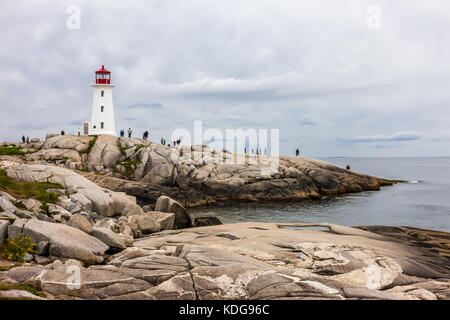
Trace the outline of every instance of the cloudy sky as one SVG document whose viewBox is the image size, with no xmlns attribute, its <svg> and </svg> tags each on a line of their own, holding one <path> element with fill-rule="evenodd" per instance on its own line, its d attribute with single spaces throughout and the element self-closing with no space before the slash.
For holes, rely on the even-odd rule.
<svg viewBox="0 0 450 320">
<path fill-rule="evenodd" d="M 17 141 L 22 134 L 43 138 L 47 132 L 76 131 L 90 116 L 93 90 L 89 85 L 94 79 L 94 71 L 103 65 L 112 71 L 117 130 L 131 127 L 139 137 L 146 128 L 150 131 L 150 140 L 157 141 L 163 136 L 168 139 L 176 128 L 193 129 L 193 120 L 202 120 L 204 128 L 280 129 L 280 153 L 292 154 L 299 145 L 304 155 L 313 157 L 334 156 L 450 156 L 450 4 L 449 0 L 409 1 L 371 1 L 231 0 L 73 1 L 2 1 L 0 5 L 0 140 Z M 67 28 L 68 7 L 74 4 L 80 8 L 80 29 Z M 371 4 L 380 8 L 380 29 L 374 29 L 373 10 L 366 11 Z"/>
</svg>

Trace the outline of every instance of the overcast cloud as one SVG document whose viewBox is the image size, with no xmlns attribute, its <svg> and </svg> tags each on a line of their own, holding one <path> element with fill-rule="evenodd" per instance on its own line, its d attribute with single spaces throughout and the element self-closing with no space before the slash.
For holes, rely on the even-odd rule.
<svg viewBox="0 0 450 320">
<path fill-rule="evenodd" d="M 305 156 L 450 156 L 450 14 L 450 1 L 368 1 L 232 0 L 74 1 L 3 1 L 0 5 L 0 140 L 16 141 L 23 135 L 43 138 L 47 132 L 76 131 L 90 116 L 93 90 L 89 85 L 94 79 L 94 72 L 104 64 L 112 73 L 117 130 L 130 127 L 140 137 L 145 130 L 150 130 L 150 140 L 158 142 L 163 135 L 168 141 L 172 131 L 178 128 L 193 129 L 193 120 L 203 120 L 205 128 L 267 128 L 279 128 L 281 154 L 293 154 L 299 145 Z M 371 30 L 366 27 L 366 10 L 369 5 L 378 5 L 381 10 L 381 30 Z M 71 30 L 66 27 L 68 5 L 77 4 L 81 10 L 81 30 Z"/>
</svg>

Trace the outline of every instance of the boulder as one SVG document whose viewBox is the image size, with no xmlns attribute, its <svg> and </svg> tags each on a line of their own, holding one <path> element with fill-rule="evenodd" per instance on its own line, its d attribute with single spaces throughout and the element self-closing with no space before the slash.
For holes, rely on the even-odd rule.
<svg viewBox="0 0 450 320">
<path fill-rule="evenodd" d="M 88 234 L 92 234 L 92 226 L 88 219 L 83 215 L 79 214 L 74 214 L 70 219 L 67 224 L 68 225 L 75 228 L 80 230 Z"/>
<path fill-rule="evenodd" d="M 53 166 L 37 164 L 38 165 L 23 164 L 11 161 L 0 161 L 0 169 L 4 169 L 10 177 L 20 181 L 35 182 L 49 182 L 61 184 L 67 190 L 72 190 L 70 196 L 83 203 L 88 205 L 85 209 L 89 211 L 89 200 L 91 203 L 91 210 L 98 214 L 105 216 L 123 215 L 127 216 L 131 215 L 144 214 L 141 208 L 136 204 L 134 200 L 123 193 L 117 193 L 101 188 L 94 183 L 69 169 Z M 0 197 L 0 207 L 3 205 L 8 205 L 9 209 L 2 208 L 5 211 L 14 212 L 10 202 L 7 204 L 5 198 Z"/>
<path fill-rule="evenodd" d="M 139 215 L 137 216 L 130 216 L 128 220 L 130 224 L 136 224 L 138 229 L 138 230 L 142 232 L 142 234 L 147 234 L 157 232 L 159 232 L 161 229 L 160 225 L 157 223 L 155 221 L 151 216 L 144 215 L 144 216 Z"/>
<path fill-rule="evenodd" d="M 12 213 L 8 212 L 0 211 L 0 220 L 6 220 L 13 221 L 17 219 L 19 219 L 19 217 Z"/>
<path fill-rule="evenodd" d="M 8 228 L 11 223 L 7 220 L 0 220 L 0 243 L 3 243 L 4 240 L 7 236 L 8 232 Z"/>
<path fill-rule="evenodd" d="M 125 249 L 126 247 L 125 243 L 124 242 L 120 236 L 109 229 L 108 228 L 98 227 L 94 227 L 92 230 L 92 236 L 98 239 L 110 247 L 114 249 Z"/>
<path fill-rule="evenodd" d="M 36 138 L 33 138 L 29 141 L 32 143 L 36 143 L 40 142 L 40 138 L 34 137 Z"/>
<path fill-rule="evenodd" d="M 102 257 L 109 247 L 101 241 L 75 228 L 61 224 L 52 223 L 38 220 L 28 220 L 19 219 L 8 227 L 8 236 L 12 238 L 17 237 L 19 233 L 23 233 L 24 236 L 28 236 L 33 238 L 35 242 L 45 241 L 49 241 L 49 254 L 56 257 L 67 258 L 73 258 L 82 261 L 88 265 L 93 264 L 104 259 Z"/>
<path fill-rule="evenodd" d="M 192 227 L 191 219 L 185 208 L 178 202 L 166 196 L 160 196 L 156 202 L 155 211 L 175 213 L 175 218 L 174 225 L 179 229 Z"/>
<path fill-rule="evenodd" d="M 53 216 L 58 215 L 62 217 L 67 220 L 69 220 L 72 216 L 72 214 L 68 211 L 62 207 L 58 205 L 53 204 L 49 204 L 48 207 L 48 213 Z"/>
<path fill-rule="evenodd" d="M 193 227 L 211 226 L 216 225 L 220 225 L 223 223 L 217 217 L 211 216 L 208 216 L 204 217 L 198 217 L 194 218 Z"/>
<path fill-rule="evenodd" d="M 83 263 L 81 261 L 73 259 L 67 259 L 69 260 L 65 261 L 64 266 L 66 269 L 71 266 L 76 266 L 80 268 L 84 267 L 83 266 Z"/>
<path fill-rule="evenodd" d="M 36 219 L 36 215 L 29 211 L 18 209 L 17 208 L 14 212 L 15 215 L 20 218 L 27 219 Z"/>
<path fill-rule="evenodd" d="M 116 164 L 122 156 L 119 147 L 118 142 L 118 138 L 113 136 L 107 135 L 99 135 L 95 143 L 88 156 L 88 160 L 87 161 L 90 168 L 94 168 L 99 166 L 110 167 Z"/>
<path fill-rule="evenodd" d="M 9 194 L 3 191 L 0 191 L 0 197 L 4 196 L 2 197 L 6 198 L 6 200 L 12 201 L 16 201 L 17 199 Z"/>
<path fill-rule="evenodd" d="M 116 224 L 114 220 L 112 219 L 108 219 L 102 218 L 104 219 L 97 220 L 94 225 L 94 227 L 98 227 L 107 228 L 113 231 L 115 231 L 116 227 Z"/>
<path fill-rule="evenodd" d="M 34 257 L 29 253 L 25 253 L 24 258 L 23 256 L 23 260 L 26 262 L 30 262 L 33 261 Z"/>
<path fill-rule="evenodd" d="M 127 247 L 132 247 L 134 243 L 134 239 L 132 235 L 131 236 L 126 234 L 120 233 L 118 235 L 122 240 L 126 246 Z"/>
<path fill-rule="evenodd" d="M 47 256 L 49 255 L 49 251 L 50 243 L 49 241 L 41 241 L 37 243 L 36 250 L 36 254 L 39 256 Z"/>
<path fill-rule="evenodd" d="M 13 205 L 9 199 L 2 195 L 0 195 L 0 207 L 3 211 L 13 213 L 15 212 L 17 208 Z"/>
<path fill-rule="evenodd" d="M 23 300 L 46 300 L 46 299 L 39 296 L 37 296 L 33 294 L 28 291 L 24 290 L 11 289 L 4 291 L 0 291 L 0 300 L 2 300 L 2 298 L 6 300 L 10 299 L 12 300 L 16 299 Z"/>
<path fill-rule="evenodd" d="M 155 211 L 151 211 L 146 213 L 154 219 L 154 221 L 160 225 L 161 230 L 172 230 L 174 226 L 175 219 L 175 215 L 174 213 L 166 212 Z"/>
<path fill-rule="evenodd" d="M 90 141 L 95 138 L 88 136 L 84 136 L 62 135 L 56 135 L 48 134 L 46 140 L 43 145 L 43 149 L 69 149 L 74 150 L 78 152 L 83 152 L 87 150 Z"/>
<path fill-rule="evenodd" d="M 137 205 L 135 197 L 131 197 L 121 192 L 111 192 L 111 198 L 113 202 L 114 213 L 122 216 L 143 215 L 145 214 L 141 207 Z"/>
<path fill-rule="evenodd" d="M 73 200 L 76 201 L 81 204 L 82 208 L 85 210 L 92 211 L 92 201 L 90 200 L 85 196 L 81 193 L 77 192 L 77 193 L 72 194 L 68 197 Z"/>
<path fill-rule="evenodd" d="M 25 206 L 26 210 L 36 212 L 41 210 L 40 208 L 42 205 L 43 204 L 39 201 L 31 198 L 29 199 L 21 199 L 17 201 Z"/>
<path fill-rule="evenodd" d="M 92 210 L 102 216 L 111 217 L 115 215 L 114 203 L 111 197 L 111 193 L 108 193 L 98 188 L 91 188 L 87 189 L 81 189 L 77 192 L 88 199 L 91 203 Z"/>
<path fill-rule="evenodd" d="M 71 160 L 75 162 L 81 162 L 81 157 L 79 153 L 77 151 L 69 149 L 43 149 L 39 151 L 31 154 L 27 154 L 26 156 L 27 160 L 33 159 L 36 160 L 45 160 L 51 162 L 57 160 Z"/>
<path fill-rule="evenodd" d="M 129 236 L 134 237 L 134 233 L 130 225 L 131 224 L 125 223 L 121 225 L 119 230 L 121 234 Z"/>
<path fill-rule="evenodd" d="M 47 133 L 46 136 L 45 140 L 46 139 L 47 140 L 53 137 L 58 136 L 59 136 L 59 134 L 53 133 Z"/>
</svg>

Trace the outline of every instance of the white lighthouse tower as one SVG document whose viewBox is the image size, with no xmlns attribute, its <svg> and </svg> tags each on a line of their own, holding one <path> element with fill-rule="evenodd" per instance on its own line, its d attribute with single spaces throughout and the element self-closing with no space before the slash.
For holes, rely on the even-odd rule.
<svg viewBox="0 0 450 320">
<path fill-rule="evenodd" d="M 103 67 L 95 72 L 95 84 L 90 85 L 94 88 L 94 94 L 93 99 L 91 121 L 84 124 L 84 134 L 94 135 L 107 134 L 116 136 L 114 111 L 112 93 L 113 86 L 111 83 L 111 72 L 106 69 Z"/>
</svg>

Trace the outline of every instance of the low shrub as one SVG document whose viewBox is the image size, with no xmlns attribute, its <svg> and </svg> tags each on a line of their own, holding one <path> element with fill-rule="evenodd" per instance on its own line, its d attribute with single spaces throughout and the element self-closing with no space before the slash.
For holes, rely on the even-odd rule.
<svg viewBox="0 0 450 320">
<path fill-rule="evenodd" d="M 35 248 L 36 244 L 32 238 L 23 236 L 23 234 L 19 234 L 16 238 L 12 239 L 7 239 L 2 249 L 2 257 L 10 261 L 24 262 L 24 258 L 26 254 L 36 254 Z"/>
<path fill-rule="evenodd" d="M 21 148 L 14 145 L 3 145 L 1 146 L 0 147 L 0 155 L 23 155 L 26 153 L 22 151 Z"/>
</svg>

